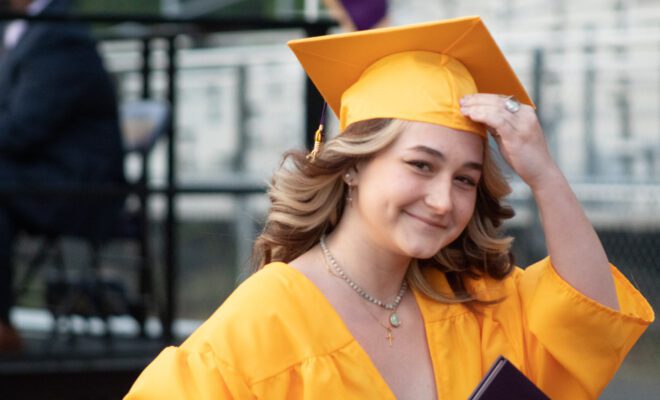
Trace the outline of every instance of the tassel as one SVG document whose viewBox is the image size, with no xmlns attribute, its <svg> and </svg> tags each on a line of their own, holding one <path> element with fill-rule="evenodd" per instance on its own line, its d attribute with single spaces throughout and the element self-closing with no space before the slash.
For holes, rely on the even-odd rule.
<svg viewBox="0 0 660 400">
<path fill-rule="evenodd" d="M 321 146 L 323 141 L 323 135 L 325 116 L 325 112 L 328 104 L 324 102 L 321 114 L 319 126 L 315 133 L 314 140 L 314 145 L 312 151 L 305 157 L 312 162 L 314 162 L 316 157 L 321 150 Z"/>
<path fill-rule="evenodd" d="M 315 133 L 314 146 L 312 150 L 306 157 L 309 160 L 313 162 L 320 151 L 322 142 L 323 140 L 323 133 L 324 125 L 321 123 L 319 127 Z"/>
</svg>

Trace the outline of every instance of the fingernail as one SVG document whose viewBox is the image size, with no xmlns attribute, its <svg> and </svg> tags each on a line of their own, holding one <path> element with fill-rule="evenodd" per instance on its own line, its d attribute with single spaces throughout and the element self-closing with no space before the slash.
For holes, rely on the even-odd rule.
<svg viewBox="0 0 660 400">
<path fill-rule="evenodd" d="M 464 105 L 467 99 L 467 96 L 462 97 L 459 101 L 459 104 L 462 105 Z"/>
</svg>

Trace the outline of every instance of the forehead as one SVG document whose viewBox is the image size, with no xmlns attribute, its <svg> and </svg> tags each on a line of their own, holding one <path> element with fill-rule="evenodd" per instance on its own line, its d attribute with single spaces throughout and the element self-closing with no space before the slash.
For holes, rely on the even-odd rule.
<svg viewBox="0 0 660 400">
<path fill-rule="evenodd" d="M 457 130 L 440 125 L 422 122 L 412 121 L 405 123 L 401 132 L 389 150 L 395 152 L 420 150 L 420 146 L 440 152 L 448 158 L 458 158 L 468 162 L 482 162 L 485 142 L 483 138 L 476 134 L 464 131 Z"/>
</svg>

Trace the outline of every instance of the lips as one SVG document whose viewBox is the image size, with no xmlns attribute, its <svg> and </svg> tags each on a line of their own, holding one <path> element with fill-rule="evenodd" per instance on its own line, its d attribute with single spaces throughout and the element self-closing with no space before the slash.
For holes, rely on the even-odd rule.
<svg viewBox="0 0 660 400">
<path fill-rule="evenodd" d="M 414 214 L 408 211 L 402 211 L 409 216 L 426 224 L 435 228 L 442 229 L 446 229 L 446 224 L 443 223 L 439 221 L 429 218 Z"/>
</svg>

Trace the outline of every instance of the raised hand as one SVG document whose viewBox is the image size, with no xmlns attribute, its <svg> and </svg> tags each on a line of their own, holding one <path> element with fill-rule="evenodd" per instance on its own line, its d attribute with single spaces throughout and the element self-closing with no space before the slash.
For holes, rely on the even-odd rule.
<svg viewBox="0 0 660 400">
<path fill-rule="evenodd" d="M 558 168 L 550 155 L 541 126 L 534 110 L 531 106 L 519 103 L 514 99 L 504 96 L 492 94 L 475 94 L 461 98 L 461 112 L 473 121 L 485 124 L 498 145 L 500 152 L 506 161 L 513 169 L 533 190 L 541 185 L 546 177 L 554 174 Z"/>
</svg>

